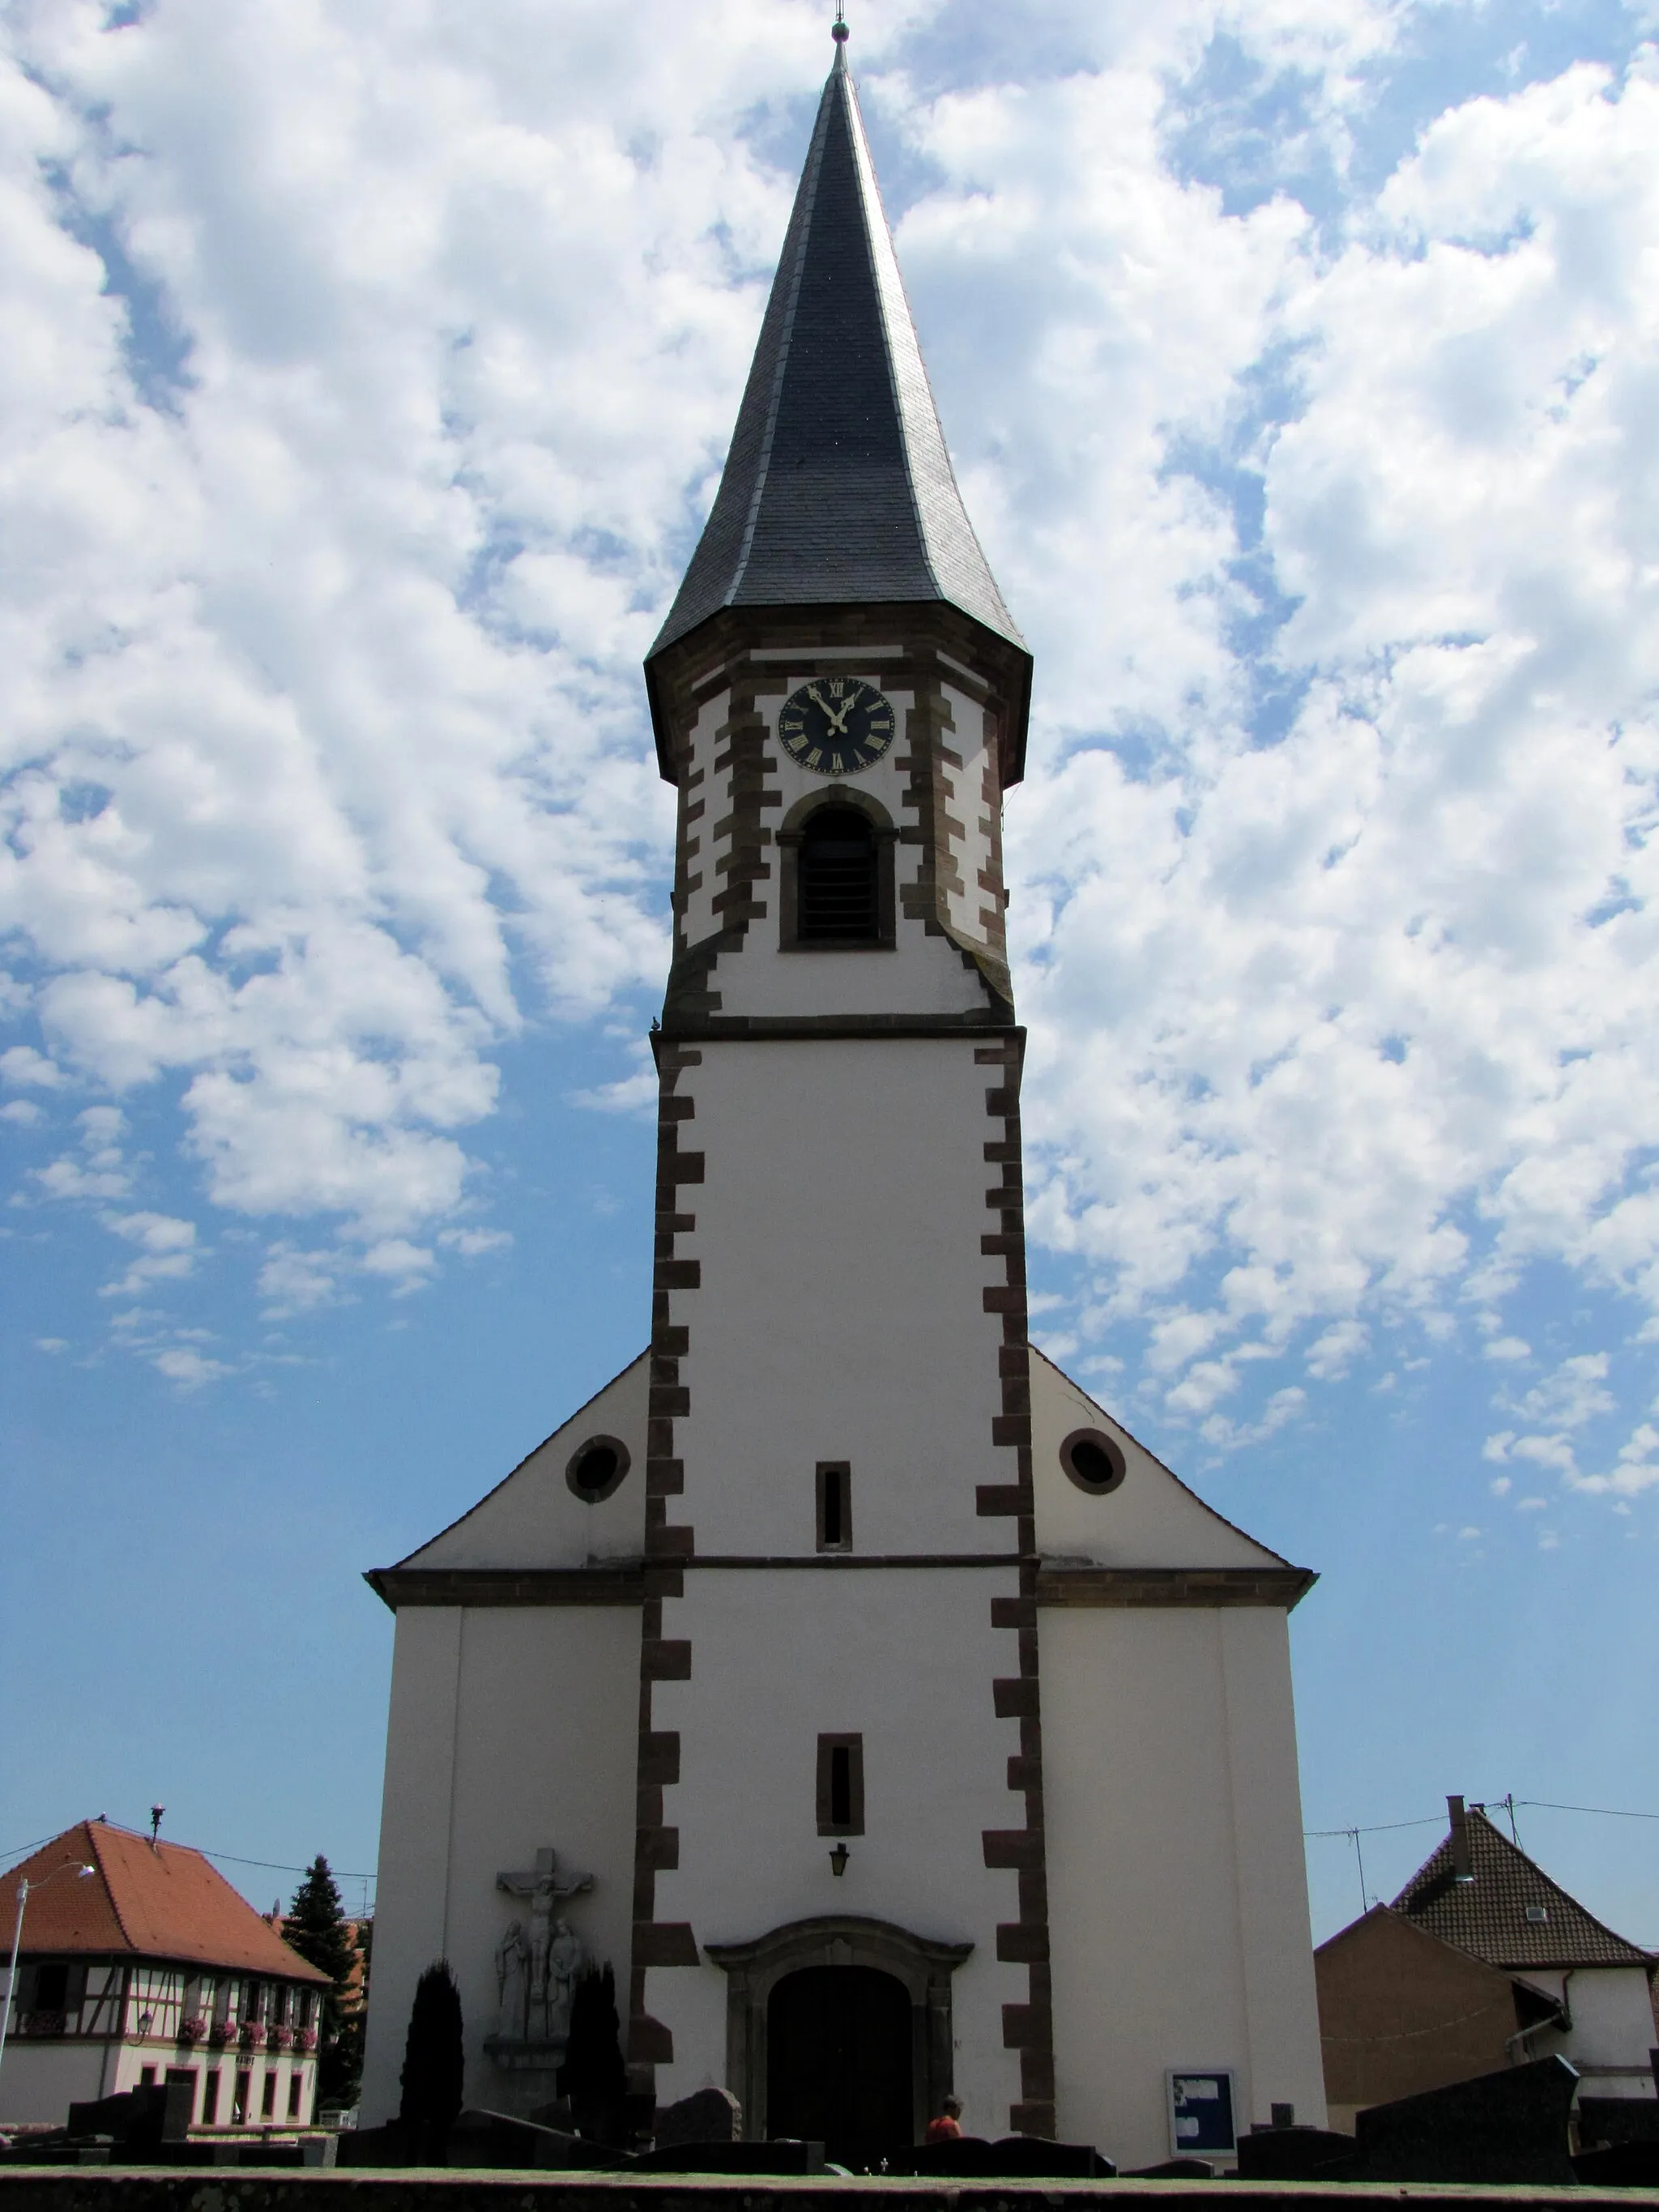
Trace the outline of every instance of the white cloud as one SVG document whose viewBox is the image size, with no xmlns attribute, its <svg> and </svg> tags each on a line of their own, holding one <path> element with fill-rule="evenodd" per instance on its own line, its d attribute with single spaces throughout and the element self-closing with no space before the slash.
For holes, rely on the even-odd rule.
<svg viewBox="0 0 1659 2212">
<path fill-rule="evenodd" d="M 1526 1419 L 1563 1430 L 1581 1426 L 1592 1419 L 1613 1410 L 1616 1400 L 1607 1384 L 1610 1356 L 1602 1352 L 1573 1356 L 1562 1362 L 1548 1377 L 1516 1401 L 1501 1401 Z"/>
<path fill-rule="evenodd" d="M 1308 1350 L 1306 1362 L 1309 1373 L 1318 1381 L 1339 1380 L 1369 1346 L 1370 1330 L 1362 1323 L 1350 1319 L 1328 1327 Z"/>
<path fill-rule="evenodd" d="M 169 1346 L 154 1353 L 153 1364 L 166 1377 L 188 1391 L 197 1389 L 234 1371 L 228 1365 L 204 1354 L 191 1346 Z"/>
<path fill-rule="evenodd" d="M 1310 1380 L 1334 1382 L 1402 1317 L 1444 1344 L 1478 1292 L 1491 1359 L 1530 1357 L 1495 1310 L 1535 1257 L 1659 1303 L 1659 1191 L 1640 1167 L 1659 1060 L 1652 1024 L 1659 772 L 1659 476 L 1656 477 L 1659 78 L 1585 68 L 1441 115 L 1369 203 L 1358 191 L 1322 227 L 1280 190 L 1242 213 L 1171 161 L 1177 106 L 1217 26 L 1303 87 L 1302 140 L 1278 149 L 1282 184 L 1328 162 L 1337 179 L 1407 10 L 1353 0 L 1273 0 L 1241 19 L 1193 0 L 1152 12 L 1058 2 L 1074 67 L 931 96 L 900 69 L 870 95 L 924 160 L 900 243 L 974 512 L 1039 657 L 1030 778 L 1009 807 L 1036 1235 L 1079 1261 L 1084 1354 L 1125 1320 L 1146 1324 L 1164 1411 L 1227 1447 L 1291 1420 L 1305 1401 L 1258 1364 L 1302 1348 Z M 6 536 L 30 556 L 0 573 L 1 925 L 32 950 L 13 1083 L 178 1086 L 183 1152 L 214 1205 L 284 1226 L 262 1264 L 274 1311 L 301 1311 L 370 1278 L 405 1288 L 480 1247 L 471 1134 L 496 1109 L 498 1049 L 532 1014 L 586 1015 L 661 978 L 668 804 L 646 745 L 637 666 L 727 433 L 791 185 L 738 125 L 823 65 L 823 21 L 808 9 L 719 0 L 719 28 L 665 0 L 607 12 L 514 1 L 428 24 L 390 3 L 176 1 L 118 31 L 89 0 L 16 15 L 0 131 Z M 1612 1386 L 1570 1362 L 1522 1399 L 1487 1455 L 1559 1467 Z M 132 1197 L 132 1166 L 88 1130 L 29 1189 L 108 1204 Z M 90 245 L 106 222 L 157 303 L 147 353 Z M 909 64 L 921 0 L 859 30 L 866 63 Z M 644 1065 L 580 1103 L 644 1111 L 653 1093 Z"/>
<path fill-rule="evenodd" d="M 125 1216 L 105 1215 L 105 1225 L 123 1240 L 140 1247 L 140 1255 L 120 1278 L 104 1285 L 100 1295 L 108 1297 L 143 1296 L 161 1282 L 180 1280 L 192 1274 L 198 1256 L 196 1224 L 188 1220 L 141 1210 Z"/>
<path fill-rule="evenodd" d="M 1659 1429 L 1646 1420 L 1637 1426 L 1621 1449 L 1611 1471 L 1596 1474 L 1570 1473 L 1569 1480 L 1574 1489 L 1591 1494 L 1610 1494 L 1623 1499 L 1659 1486 Z"/>
<path fill-rule="evenodd" d="M 64 1081 L 63 1073 L 56 1065 L 29 1046 L 15 1046 L 0 1054 L 0 1078 L 11 1084 L 33 1085 L 43 1088 L 58 1088 Z"/>
<path fill-rule="evenodd" d="M 514 1243 L 512 1233 L 504 1231 L 477 1229 L 453 1229 L 441 1231 L 436 1241 L 441 1248 L 453 1251 L 464 1258 L 479 1257 L 492 1252 L 507 1250 Z"/>
<path fill-rule="evenodd" d="M 259 1295 L 270 1302 L 266 1310 L 268 1318 L 280 1318 L 334 1302 L 343 1256 L 337 1250 L 325 1249 L 301 1251 L 281 1242 L 270 1247 L 258 1280 Z"/>
</svg>

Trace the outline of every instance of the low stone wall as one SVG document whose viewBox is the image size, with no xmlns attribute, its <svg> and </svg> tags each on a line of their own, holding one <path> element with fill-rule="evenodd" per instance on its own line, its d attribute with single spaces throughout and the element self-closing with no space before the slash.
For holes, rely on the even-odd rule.
<svg viewBox="0 0 1659 2212">
<path fill-rule="evenodd" d="M 536 2172 L 227 2171 L 15 2167 L 0 2172 L 0 2212 L 804 2212 L 804 2196 L 833 2197 L 836 2212 L 1084 2212 L 1145 2198 L 1148 2212 L 1659 2212 L 1659 2190 L 1243 2183 L 1239 2181 L 1133 2180 L 1021 2183 L 937 2183 L 896 2178 L 874 2179 L 567 2176 Z"/>
</svg>

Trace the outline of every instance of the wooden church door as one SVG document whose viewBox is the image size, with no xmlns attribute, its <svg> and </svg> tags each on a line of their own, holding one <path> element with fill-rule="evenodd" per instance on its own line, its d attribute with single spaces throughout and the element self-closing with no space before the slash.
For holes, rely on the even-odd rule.
<svg viewBox="0 0 1659 2212">
<path fill-rule="evenodd" d="M 911 2007 L 908 1992 L 896 1978 L 871 1967 L 833 1966 L 803 1968 L 781 1978 L 771 1993 L 768 2010 L 768 2136 L 823 2141 L 828 2160 L 857 2169 L 872 2166 L 885 2154 L 909 2147 L 915 2139 Z"/>
</svg>

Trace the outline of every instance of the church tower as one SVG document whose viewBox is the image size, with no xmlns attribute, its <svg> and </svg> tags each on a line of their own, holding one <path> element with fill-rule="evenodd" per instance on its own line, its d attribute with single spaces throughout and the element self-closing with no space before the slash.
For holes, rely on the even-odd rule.
<svg viewBox="0 0 1659 2212">
<path fill-rule="evenodd" d="M 468 2019 L 469 2100 L 528 2112 L 551 2102 L 577 1959 L 615 1967 L 635 2120 L 707 2086 L 732 2091 L 750 2136 L 808 2136 L 855 2164 L 902 2149 L 953 2093 L 972 2132 L 1088 2139 L 1126 2165 L 1198 2148 L 1227 2158 L 1234 2129 L 1280 2101 L 1323 2118 L 1285 1617 L 1313 1579 L 1219 1518 L 1028 1343 L 1019 1102 L 1023 1044 L 1006 952 L 1000 811 L 1022 769 L 1031 664 L 961 504 L 881 206 L 842 27 L 717 500 L 645 672 L 660 769 L 678 794 L 672 965 L 653 1045 L 660 1090 L 650 1347 L 458 1523 L 371 1583 L 398 1613 L 366 2117 L 390 2108 L 414 1977 L 439 1952 L 455 1961 Z"/>
<path fill-rule="evenodd" d="M 629 2061 L 641 2092 L 692 2088 L 731 2047 L 750 2109 L 785 2086 L 750 2044 L 755 1978 L 837 1958 L 927 1981 L 981 2100 L 1004 2127 L 1048 2136 L 1054 2124 L 1018 1103 L 1021 1049 L 1005 951 L 1001 793 L 1020 775 L 1030 664 L 961 504 L 896 262 L 838 27 L 836 49 L 719 495 L 677 600 L 646 665 L 662 771 L 679 791 L 675 956 L 656 1048 L 661 1087 Z M 921 1955 L 945 1892 L 960 1963 Z M 725 1956 L 730 1944 L 763 1929 L 797 1930 L 759 1962 Z"/>
</svg>

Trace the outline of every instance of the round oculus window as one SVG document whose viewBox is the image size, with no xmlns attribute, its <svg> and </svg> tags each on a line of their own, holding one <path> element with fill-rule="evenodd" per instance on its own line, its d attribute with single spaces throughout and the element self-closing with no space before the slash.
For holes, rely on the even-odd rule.
<svg viewBox="0 0 1659 2212">
<path fill-rule="evenodd" d="M 595 1504 L 612 1495 L 629 1471 L 630 1457 L 627 1447 L 616 1437 L 603 1435 L 588 1437 L 571 1457 L 567 1468 L 567 1484 L 574 1494 L 584 1503 Z"/>
<path fill-rule="evenodd" d="M 1103 1496 L 1117 1489 L 1125 1479 L 1127 1466 L 1121 1449 L 1112 1439 L 1098 1430 L 1079 1430 L 1066 1437 L 1060 1448 L 1060 1460 L 1066 1474 L 1078 1487 L 1092 1496 Z"/>
</svg>

